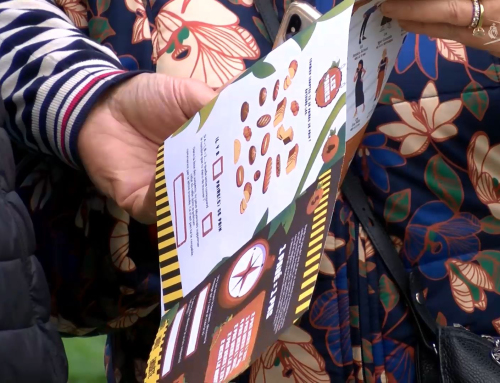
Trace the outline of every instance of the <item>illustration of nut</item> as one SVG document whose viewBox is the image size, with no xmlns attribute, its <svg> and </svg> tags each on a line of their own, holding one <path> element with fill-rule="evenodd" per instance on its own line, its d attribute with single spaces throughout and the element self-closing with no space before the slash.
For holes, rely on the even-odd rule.
<svg viewBox="0 0 500 383">
<path fill-rule="evenodd" d="M 250 127 L 248 126 L 247 125 L 244 129 L 243 133 L 244 137 L 248 143 L 248 140 L 249 142 L 252 136 L 252 132 Z"/>
<path fill-rule="evenodd" d="M 267 132 L 263 139 L 261 146 L 261 155 L 263 156 L 266 154 L 269 147 L 270 141 L 270 134 L 268 133 Z"/>
<path fill-rule="evenodd" d="M 240 214 L 243 214 L 247 207 L 247 203 L 244 198 L 243 198 L 240 204 Z"/>
<path fill-rule="evenodd" d="M 296 116 L 298 114 L 299 110 L 299 105 L 297 101 L 292 101 L 291 106 L 291 111 L 294 116 Z"/>
<path fill-rule="evenodd" d="M 255 146 L 251 146 L 250 150 L 249 151 L 249 162 L 252 166 L 255 161 L 256 155 L 256 150 Z"/>
<path fill-rule="evenodd" d="M 278 154 L 276 158 L 276 176 L 279 177 L 281 173 L 281 163 L 280 154 Z"/>
<path fill-rule="evenodd" d="M 284 145 L 286 145 L 292 141 L 294 136 L 293 128 L 291 127 L 286 130 L 283 127 L 283 125 L 281 125 L 277 133 L 277 138 L 283 141 Z"/>
<path fill-rule="evenodd" d="M 299 148 L 297 143 L 290 151 L 288 157 L 286 169 L 286 173 L 288 174 L 292 171 L 293 171 L 296 166 L 298 153 Z"/>
<path fill-rule="evenodd" d="M 288 76 L 285 78 L 284 85 L 284 90 L 285 90 L 291 85 L 291 81 L 290 76 Z"/>
<path fill-rule="evenodd" d="M 244 181 L 244 170 L 243 166 L 239 166 L 236 173 L 236 181 L 237 187 L 241 187 Z"/>
<path fill-rule="evenodd" d="M 290 78 L 293 79 L 296 73 L 298 66 L 298 62 L 295 60 L 293 60 L 290 64 L 288 69 Z"/>
<path fill-rule="evenodd" d="M 261 173 L 258 169 L 254 174 L 254 181 L 258 181 L 260 177 Z"/>
<path fill-rule="evenodd" d="M 274 102 L 277 98 L 279 90 L 280 84 L 279 80 L 277 80 L 275 84 L 274 90 L 273 93 L 273 100 Z"/>
<path fill-rule="evenodd" d="M 238 162 L 241 150 L 241 144 L 239 140 L 237 139 L 235 139 L 234 142 L 234 164 L 236 164 Z"/>
<path fill-rule="evenodd" d="M 250 199 L 252 192 L 252 184 L 249 182 L 248 181 L 245 185 L 244 190 L 244 197 L 246 202 L 248 203 Z"/>
<path fill-rule="evenodd" d="M 276 113 L 274 119 L 274 127 L 278 126 L 279 123 L 283 120 L 285 112 L 287 101 L 286 96 L 278 105 L 276 111 Z"/>
<path fill-rule="evenodd" d="M 266 163 L 265 173 L 264 175 L 262 192 L 265 194 L 267 192 L 269 185 L 271 177 L 272 169 L 272 159 L 273 158 L 269 157 Z"/>
<path fill-rule="evenodd" d="M 271 116 L 268 114 L 267 114 L 260 117 L 257 122 L 257 127 L 261 128 L 267 126 L 271 120 Z"/>
<path fill-rule="evenodd" d="M 267 92 L 266 88 L 262 88 L 260 91 L 259 96 L 259 103 L 262 107 L 265 102 L 267 97 Z"/>
<path fill-rule="evenodd" d="M 247 119 L 249 111 L 249 106 L 248 102 L 244 102 L 242 105 L 241 110 L 241 121 L 243 122 Z"/>
</svg>

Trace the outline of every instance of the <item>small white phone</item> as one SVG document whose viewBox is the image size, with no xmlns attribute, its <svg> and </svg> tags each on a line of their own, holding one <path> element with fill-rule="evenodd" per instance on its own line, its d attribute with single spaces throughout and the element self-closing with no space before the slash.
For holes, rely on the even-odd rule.
<svg viewBox="0 0 500 383">
<path fill-rule="evenodd" d="M 313 23 L 321 16 L 321 13 L 309 4 L 302 1 L 293 1 L 289 6 L 281 22 L 273 49 L 280 45 L 301 31 L 308 28 Z"/>
</svg>

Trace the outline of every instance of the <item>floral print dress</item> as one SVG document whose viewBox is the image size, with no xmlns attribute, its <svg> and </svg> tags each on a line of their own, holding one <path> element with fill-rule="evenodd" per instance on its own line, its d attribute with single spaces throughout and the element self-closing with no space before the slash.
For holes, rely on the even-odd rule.
<svg viewBox="0 0 500 383">
<path fill-rule="evenodd" d="M 375 211 L 383 221 L 406 266 L 421 271 L 429 306 L 439 324 L 460 323 L 479 333 L 494 335 L 500 333 L 500 130 L 496 127 L 500 118 L 500 61 L 485 52 L 475 51 L 453 42 L 409 34 L 353 162 L 353 170 L 361 177 Z M 155 227 L 141 226 L 94 189 L 87 177 L 46 158 L 24 156 L 19 165 L 19 190 L 32 214 L 38 241 L 37 254 L 45 270 L 52 294 L 52 319 L 64 336 L 109 334 L 104 357 L 108 382 L 141 382 L 144 377 L 146 361 L 159 323 L 159 278 Z M 385 268 L 349 206 L 339 194 L 310 310 L 254 363 L 238 382 L 413 382 L 415 377 L 414 349 L 415 335 L 406 309 Z M 271 43 L 252 0 L 59 0 L 55 1 L 87 36 L 113 50 L 126 68 L 157 71 L 175 76 L 197 78 L 217 89 L 271 49 Z M 340 0 L 318 0 L 311 2 L 323 13 Z M 274 0 L 275 9 L 281 17 L 290 0 Z"/>
</svg>

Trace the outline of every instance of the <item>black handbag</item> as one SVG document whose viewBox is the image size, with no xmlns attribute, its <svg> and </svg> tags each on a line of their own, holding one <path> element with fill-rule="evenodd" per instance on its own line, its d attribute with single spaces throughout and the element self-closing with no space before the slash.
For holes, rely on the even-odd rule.
<svg viewBox="0 0 500 383">
<path fill-rule="evenodd" d="M 342 188 L 343 193 L 383 261 L 406 303 L 412 315 L 418 336 L 416 351 L 416 382 L 437 383 L 491 383 L 500 382 L 500 340 L 487 336 L 479 336 L 458 325 L 442 327 L 436 323 L 425 305 L 425 297 L 419 282 L 418 275 L 413 272 L 408 273 L 405 268 L 388 235 L 373 213 L 358 178 L 349 172 L 344 180 Z M 255 5 L 261 16 L 270 37 L 274 41 L 279 28 L 279 21 L 270 0 L 254 0 Z"/>
<path fill-rule="evenodd" d="M 344 181 L 342 187 L 343 196 L 348 202 L 382 260 L 410 310 L 418 337 L 416 352 L 416 370 L 418 382 L 467 383 L 489 383 L 500 382 L 500 340 L 489 336 L 479 336 L 456 324 L 452 326 L 441 326 L 436 323 L 425 305 L 425 298 L 417 274 L 413 272 L 407 272 L 390 238 L 373 213 L 358 178 L 349 171 Z"/>
</svg>

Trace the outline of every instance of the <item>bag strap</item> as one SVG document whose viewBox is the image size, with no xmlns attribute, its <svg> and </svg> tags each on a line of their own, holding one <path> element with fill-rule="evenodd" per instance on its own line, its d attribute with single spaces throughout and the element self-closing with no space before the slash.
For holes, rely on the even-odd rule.
<svg viewBox="0 0 500 383">
<path fill-rule="evenodd" d="M 280 25 L 280 23 L 277 15 L 272 4 L 271 0 L 253 0 L 257 10 L 260 14 L 263 22 L 270 37 L 271 41 L 275 41 L 277 36 Z"/>
<path fill-rule="evenodd" d="M 382 225 L 374 215 L 358 178 L 350 171 L 346 176 L 342 186 L 343 195 L 350 204 L 352 209 L 359 220 L 370 240 L 382 259 L 392 278 L 399 290 L 411 312 L 418 330 L 421 339 L 428 348 L 436 350 L 436 341 L 439 328 L 425 305 L 425 298 L 417 276 L 414 272 L 407 272 L 402 261 L 393 245 L 392 241 Z"/>
</svg>

